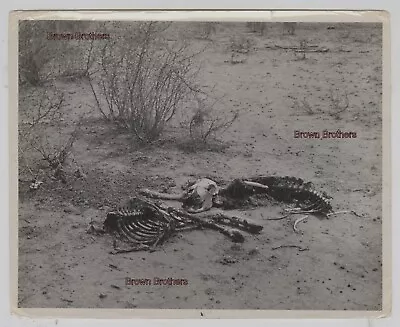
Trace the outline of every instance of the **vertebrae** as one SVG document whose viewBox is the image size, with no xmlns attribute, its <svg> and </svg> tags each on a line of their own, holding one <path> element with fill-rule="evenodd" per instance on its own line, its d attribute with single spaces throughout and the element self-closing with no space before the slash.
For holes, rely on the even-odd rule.
<svg viewBox="0 0 400 327">
<path fill-rule="evenodd" d="M 300 208 L 305 211 L 311 211 L 322 214 L 326 214 L 332 211 L 332 207 L 329 200 L 331 198 L 324 192 L 319 192 L 315 190 L 314 185 L 310 182 L 306 182 L 299 178 L 287 176 L 282 177 L 270 176 L 251 177 L 249 180 L 255 182 L 268 186 L 268 190 L 266 193 L 279 201 L 288 202 L 297 202 Z"/>
</svg>

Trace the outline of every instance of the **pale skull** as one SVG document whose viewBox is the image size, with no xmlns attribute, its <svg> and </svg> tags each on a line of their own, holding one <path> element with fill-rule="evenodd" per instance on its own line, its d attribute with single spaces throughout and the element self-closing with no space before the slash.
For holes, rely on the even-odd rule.
<svg viewBox="0 0 400 327">
<path fill-rule="evenodd" d="M 204 179 L 199 179 L 188 188 L 184 201 L 184 205 L 189 212 L 200 212 L 208 210 L 213 206 L 213 198 L 218 195 L 219 189 L 215 182 L 206 178 L 202 178 Z"/>
</svg>

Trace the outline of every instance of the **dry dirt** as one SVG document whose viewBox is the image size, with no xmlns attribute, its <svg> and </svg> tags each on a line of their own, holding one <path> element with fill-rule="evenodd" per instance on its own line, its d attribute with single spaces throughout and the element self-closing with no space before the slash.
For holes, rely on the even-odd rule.
<svg viewBox="0 0 400 327">
<path fill-rule="evenodd" d="M 240 108 L 243 114 L 221 138 L 230 146 L 222 151 L 204 151 L 185 153 L 168 137 L 177 135 L 172 126 L 165 136 L 165 140 L 151 146 L 140 148 L 131 141 L 130 137 L 102 122 L 90 106 L 95 103 L 86 82 L 59 80 L 57 84 L 67 97 L 65 128 L 69 129 L 82 113 L 87 113 L 81 125 L 84 132 L 74 146 L 73 157 L 86 174 L 86 178 L 69 177 L 66 184 L 48 179 L 39 190 L 30 193 L 20 182 L 19 205 L 19 267 L 18 302 L 20 307 L 95 308 L 156 308 L 380 310 L 382 305 L 382 209 L 381 205 L 382 179 L 382 117 L 381 110 L 382 88 L 381 72 L 382 40 L 380 27 L 361 25 L 336 25 L 334 30 L 322 24 L 298 26 L 295 35 L 282 35 L 281 26 L 270 26 L 263 37 L 247 31 L 244 25 L 227 24 L 218 28 L 211 47 L 203 55 L 204 63 L 201 79 L 204 86 L 216 86 L 215 91 L 225 95 L 228 110 Z M 247 235 L 244 244 L 235 244 L 217 232 L 205 230 L 187 232 L 174 237 L 156 251 L 112 255 L 112 237 L 105 235 L 94 236 L 86 233 L 90 220 L 101 226 L 108 210 L 117 207 L 143 187 L 176 192 L 186 180 L 195 177 L 210 176 L 227 182 L 234 178 L 258 174 L 296 176 L 312 182 L 333 197 L 332 204 L 335 210 L 355 210 L 359 215 L 343 214 L 324 219 L 311 216 L 299 225 L 299 233 L 293 232 L 293 223 L 297 216 L 275 221 L 267 219 L 278 217 L 287 205 L 283 204 L 239 212 L 265 226 L 260 235 Z M 227 49 L 231 35 L 242 35 L 255 41 L 254 50 L 247 55 L 245 63 L 231 64 Z M 355 139 L 294 139 L 294 131 L 322 131 L 326 129 L 357 132 Z M 188 286 L 125 286 L 125 277 L 138 278 L 182 278 L 188 280 Z M 310 43 L 330 49 L 325 53 L 307 53 L 305 60 L 286 49 L 273 49 L 272 45 L 297 46 L 304 37 Z M 350 106 L 337 119 L 331 116 L 330 88 L 342 97 L 347 92 Z M 301 252 L 296 248 L 274 248 L 281 245 L 297 245 L 309 249 Z M 313 113 L 307 113 L 303 100 L 309 103 Z"/>
</svg>

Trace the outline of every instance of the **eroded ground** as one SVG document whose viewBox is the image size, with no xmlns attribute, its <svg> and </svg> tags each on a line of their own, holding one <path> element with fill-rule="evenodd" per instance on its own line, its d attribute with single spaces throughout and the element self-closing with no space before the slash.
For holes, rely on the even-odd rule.
<svg viewBox="0 0 400 327">
<path fill-rule="evenodd" d="M 223 151 L 182 152 L 171 138 L 180 136 L 172 126 L 166 136 L 167 140 L 146 148 L 138 148 L 128 137 L 100 121 L 98 115 L 88 106 L 95 103 L 85 81 L 58 81 L 58 86 L 67 93 L 66 129 L 83 113 L 88 114 L 83 122 L 84 133 L 75 144 L 73 156 L 86 174 L 86 178 L 69 178 L 66 185 L 49 179 L 37 192 L 19 193 L 19 307 L 166 308 L 379 310 L 382 304 L 381 233 L 381 159 L 381 30 L 376 27 L 339 26 L 335 29 L 328 29 L 324 26 L 298 28 L 295 35 L 282 35 L 280 28 L 270 27 L 263 36 L 247 33 L 244 25 L 220 27 L 212 38 L 215 42 L 204 55 L 205 62 L 201 77 L 204 85 L 216 85 L 216 89 L 236 106 L 225 110 L 241 108 L 242 114 L 221 139 L 231 145 Z M 345 214 L 321 220 L 312 216 L 298 225 L 300 233 L 293 232 L 293 222 L 297 217 L 274 221 L 267 220 L 281 215 L 284 203 L 241 212 L 265 227 L 260 235 L 246 235 L 246 241 L 239 246 L 215 231 L 192 231 L 176 236 L 157 251 L 111 255 L 112 239 L 108 236 L 96 236 L 85 233 L 91 220 L 101 227 L 107 211 L 117 206 L 142 187 L 175 191 L 191 177 L 209 176 L 224 181 L 255 174 L 296 176 L 312 182 L 333 197 L 332 203 L 335 210 L 355 210 L 360 216 Z M 242 34 L 255 40 L 255 50 L 248 55 L 246 63 L 231 65 L 226 48 L 232 33 Z M 294 131 L 321 131 L 325 129 L 357 132 L 356 139 L 295 139 Z M 140 278 L 186 278 L 188 286 L 125 286 L 125 277 Z M 302 38 L 330 50 L 326 53 L 308 53 L 304 61 L 286 49 L 270 49 L 274 45 L 297 45 Z M 340 94 L 347 91 L 350 107 L 337 118 L 331 116 L 329 95 L 332 88 Z M 310 250 L 300 251 L 295 248 L 274 248 L 281 245 L 298 245 Z M 308 114 L 301 104 L 304 99 L 311 105 L 313 113 Z"/>
</svg>

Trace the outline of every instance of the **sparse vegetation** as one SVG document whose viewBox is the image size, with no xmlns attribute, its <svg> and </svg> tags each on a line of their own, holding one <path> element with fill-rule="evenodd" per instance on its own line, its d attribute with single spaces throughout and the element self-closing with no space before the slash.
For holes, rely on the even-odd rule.
<svg viewBox="0 0 400 327">
<path fill-rule="evenodd" d="M 266 28 L 266 23 L 264 22 L 247 22 L 246 24 L 249 29 L 251 32 L 260 34 L 261 36 L 264 35 Z"/>
<path fill-rule="evenodd" d="M 51 79 L 62 76 L 83 78 L 87 70 L 93 63 L 95 55 L 88 59 L 86 56 L 89 48 L 93 46 L 90 42 L 75 40 L 53 40 L 48 35 L 69 32 L 72 36 L 75 31 L 83 32 L 90 26 L 88 22 L 82 21 L 21 21 L 19 25 L 19 80 L 21 84 L 27 83 L 33 86 L 39 86 Z M 101 29 L 104 24 L 94 23 Z"/>
<path fill-rule="evenodd" d="M 296 27 L 297 23 L 295 22 L 284 22 L 283 25 L 283 34 L 295 35 Z"/>
<path fill-rule="evenodd" d="M 215 35 L 217 32 L 217 24 L 219 23 L 213 22 L 202 22 L 197 24 L 198 26 L 198 38 L 206 40 L 210 40 L 211 36 Z"/>
<path fill-rule="evenodd" d="M 96 102 L 97 108 L 104 118 L 131 132 L 141 143 L 148 143 L 158 139 L 185 99 L 193 92 L 199 92 L 195 79 L 199 69 L 195 64 L 194 59 L 199 52 L 193 52 L 185 41 L 169 44 L 161 34 L 169 27 L 167 23 L 144 22 L 138 23 L 129 43 L 111 42 L 104 47 L 100 58 L 101 64 L 100 75 L 91 75 L 90 86 Z"/>
<path fill-rule="evenodd" d="M 31 22 L 21 21 L 19 27 L 19 80 L 22 84 L 26 82 L 33 86 L 37 86 L 43 82 L 46 78 L 43 68 L 53 59 L 51 46 L 49 49 L 49 44 L 45 41 L 46 30 L 43 24 L 39 21 Z"/>
<path fill-rule="evenodd" d="M 306 39 L 302 39 L 301 41 L 300 39 L 299 46 L 295 49 L 294 50 L 293 49 L 296 60 L 305 60 L 306 58 L 306 51 L 308 47 L 308 43 Z"/>
<path fill-rule="evenodd" d="M 296 99 L 294 102 L 293 106 L 297 112 L 304 112 L 308 114 L 308 115 L 312 115 L 315 114 L 315 111 L 314 111 L 309 103 L 305 97 L 303 100 L 299 101 Z"/>
<path fill-rule="evenodd" d="M 243 35 L 239 36 L 232 36 L 230 39 L 230 46 L 229 48 L 231 52 L 242 54 L 248 54 L 251 50 L 254 45 L 254 41 L 247 37 Z"/>
<path fill-rule="evenodd" d="M 245 63 L 248 55 L 254 46 L 254 41 L 249 38 L 243 35 L 239 36 L 234 36 L 230 37 L 229 50 L 231 55 L 229 63 L 234 64 Z"/>
<path fill-rule="evenodd" d="M 230 117 L 218 115 L 218 114 L 214 108 L 218 101 L 219 100 L 215 100 L 213 104 L 207 104 L 205 100 L 200 98 L 201 97 L 196 97 L 197 105 L 195 112 L 190 121 L 189 124 L 190 137 L 196 141 L 200 141 L 206 144 L 210 139 L 214 139 L 218 137 L 228 129 L 239 116 L 239 111 L 232 111 L 231 115 Z"/>
<path fill-rule="evenodd" d="M 63 170 L 67 160 L 71 153 L 74 143 L 78 137 L 79 125 L 76 126 L 72 132 L 62 132 L 64 117 L 62 109 L 64 104 L 64 96 L 61 92 L 54 88 L 40 88 L 32 88 L 23 91 L 24 96 L 20 97 L 19 114 L 19 164 L 19 169 L 20 177 L 37 182 L 38 174 L 49 170 L 55 178 L 66 181 L 65 175 Z"/>
<path fill-rule="evenodd" d="M 214 107 L 219 103 L 219 99 L 211 101 L 210 99 L 199 97 L 201 96 L 195 95 L 195 101 L 196 105 L 193 113 L 188 122 L 184 122 L 182 125 L 188 129 L 189 135 L 189 139 L 186 139 L 185 142 L 181 142 L 180 147 L 191 152 L 194 152 L 198 150 L 213 148 L 223 148 L 222 144 L 217 145 L 220 141 L 219 139 L 222 135 L 239 117 L 239 110 L 231 111 L 231 115 L 224 115 L 218 114 L 218 110 Z"/>
<path fill-rule="evenodd" d="M 165 22 L 151 25 L 134 22 L 64 22 L 53 28 L 49 21 L 43 30 L 66 32 L 75 30 L 111 33 L 110 40 L 82 41 L 52 41 L 37 53 L 50 56 L 30 81 L 21 70 L 19 89 L 19 138 L 18 151 L 19 185 L 18 230 L 19 244 L 18 299 L 20 307 L 70 307 L 111 305 L 116 308 L 144 308 L 149 305 L 169 309 L 193 308 L 230 309 L 234 308 L 324 310 L 381 310 L 381 223 L 382 155 L 381 148 L 382 110 L 382 48 L 378 38 L 382 31 L 381 27 L 302 23 L 297 25 L 295 35 L 282 36 L 282 23 L 269 23 L 264 37 L 250 30 L 244 22 L 219 22 L 215 33 L 210 28 L 209 39 L 201 38 L 200 22 Z M 233 252 L 223 238 L 200 231 L 173 238 L 163 246 L 168 255 L 161 251 L 149 254 L 132 253 L 127 260 L 108 253 L 113 243 L 112 237 L 86 233 L 88 225 L 101 228 L 108 212 L 124 204 L 125 199 L 138 196 L 138 189 L 148 188 L 173 194 L 188 180 L 209 177 L 222 186 L 234 179 L 258 174 L 299 177 L 311 181 L 334 196 L 333 208 L 366 213 L 375 219 L 345 219 L 346 228 L 329 228 L 335 221 L 312 219 L 302 221 L 302 239 L 312 251 L 299 252 L 298 260 L 294 260 L 290 248 L 270 257 L 268 249 L 294 243 L 299 236 L 281 224 L 290 220 L 268 221 L 287 206 L 267 199 L 255 199 L 268 201 L 268 208 L 240 213 L 263 224 L 266 232 L 247 239 Z M 153 266 L 155 276 L 175 276 L 187 278 L 191 282 L 177 293 L 165 292 L 165 288 L 153 287 L 151 293 L 141 292 L 128 299 L 131 293 L 115 275 L 117 270 L 129 272 L 132 268 L 135 261 L 135 276 L 145 276 Z M 218 255 L 235 255 L 234 269 L 247 272 L 239 276 L 243 283 L 232 298 L 232 274 L 225 274 Z M 322 135 L 325 129 L 337 135 L 338 131 L 357 134 L 351 138 L 294 138 L 295 131 Z M 294 60 L 294 51 L 305 38 L 309 41 L 305 60 Z M 321 300 L 321 275 L 334 295 L 328 302 Z M 371 43 L 351 43 L 354 36 L 366 37 L 375 35 Z M 307 284 L 296 282 L 301 264 L 308 266 L 300 269 L 307 277 Z M 328 265 L 318 254 L 322 253 L 338 261 Z M 265 274 L 279 266 L 285 269 L 286 274 Z M 344 30 L 352 31 L 348 40 L 342 42 L 339 37 Z M 294 287 L 303 299 L 300 303 L 289 285 Z M 248 250 L 259 248 L 259 255 L 248 255 Z M 308 269 L 309 263 L 319 264 L 318 269 Z M 20 55 L 31 53 L 25 48 L 20 48 Z M 322 48 L 329 48 L 328 54 L 322 54 Z M 201 270 L 192 268 L 203 262 Z M 345 44 L 343 53 L 336 49 Z M 353 291 L 346 284 L 356 285 Z M 99 290 L 99 280 L 105 281 Z"/>
<path fill-rule="evenodd" d="M 348 96 L 347 91 L 342 91 L 342 92 L 338 89 L 334 90 L 331 88 L 329 92 L 329 97 L 331 105 L 331 110 L 330 115 L 336 119 L 340 119 L 340 114 L 347 110 L 349 107 L 349 100 Z"/>
</svg>

